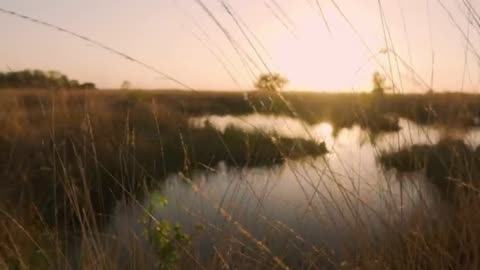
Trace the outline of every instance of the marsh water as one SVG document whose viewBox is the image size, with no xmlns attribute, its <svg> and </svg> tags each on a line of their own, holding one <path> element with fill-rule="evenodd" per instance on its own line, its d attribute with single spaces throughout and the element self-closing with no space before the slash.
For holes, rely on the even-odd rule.
<svg viewBox="0 0 480 270">
<path fill-rule="evenodd" d="M 221 132 L 230 125 L 249 131 L 260 131 L 285 137 L 307 138 L 326 143 L 329 153 L 320 157 L 291 161 L 271 167 L 243 168 L 229 167 L 222 163 L 196 172 L 188 178 L 180 174 L 173 174 L 146 198 L 144 205 L 118 209 L 111 229 L 121 235 L 133 228 L 138 232 L 144 231 L 144 225 L 139 221 L 147 208 L 157 218 L 180 224 L 185 231 L 192 236 L 193 255 L 204 258 L 228 249 L 246 253 L 258 249 L 259 242 L 265 244 L 273 255 L 295 261 L 305 261 L 305 249 L 313 253 L 330 252 L 334 254 L 346 253 L 357 245 L 364 245 L 366 241 L 380 238 L 390 230 L 401 230 L 403 224 L 420 211 L 428 210 L 433 218 L 439 208 L 435 206 L 442 201 L 421 172 L 406 174 L 384 169 L 377 161 L 378 155 L 385 151 L 394 151 L 409 145 L 436 143 L 447 131 L 434 127 L 421 126 L 400 118 L 401 131 L 373 135 L 357 126 L 336 131 L 328 122 L 310 125 L 294 118 L 257 115 L 250 115 L 245 117 L 216 116 L 193 118 L 190 124 L 196 126 L 211 125 Z M 475 146 L 480 143 L 480 130 L 450 131 L 448 135 L 461 137 L 470 145 Z"/>
</svg>

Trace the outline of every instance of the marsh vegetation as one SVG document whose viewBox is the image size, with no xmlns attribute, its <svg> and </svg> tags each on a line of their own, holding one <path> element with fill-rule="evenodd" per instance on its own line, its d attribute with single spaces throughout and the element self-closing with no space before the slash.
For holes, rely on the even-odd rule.
<svg viewBox="0 0 480 270">
<path fill-rule="evenodd" d="M 148 1 L 138 4 L 122 1 L 86 1 L 53 5 L 17 0 L 1 4 L 2 39 L 0 50 L 5 71 L 0 73 L 0 269 L 342 269 L 347 270 L 480 269 L 480 111 L 478 47 L 480 20 L 478 4 L 468 1 L 274 1 Z M 98 83 L 101 90 L 92 82 L 81 82 L 56 71 L 12 70 L 33 66 L 60 69 Z M 158 87 L 171 90 L 141 90 Z M 460 92 L 440 92 L 442 88 Z M 201 90 L 198 86 L 218 91 Z"/>
<path fill-rule="evenodd" d="M 202 92 L 190 93 L 175 91 L 55 91 L 8 90 L 1 92 L 0 136 L 2 185 L 1 194 L 1 264 L 9 268 L 110 268 L 246 268 L 306 268 L 425 269 L 461 268 L 475 263 L 478 250 L 475 207 L 477 203 L 478 150 L 475 138 L 480 137 L 476 128 L 480 97 L 465 94 L 404 95 L 337 94 L 247 92 Z"/>
</svg>

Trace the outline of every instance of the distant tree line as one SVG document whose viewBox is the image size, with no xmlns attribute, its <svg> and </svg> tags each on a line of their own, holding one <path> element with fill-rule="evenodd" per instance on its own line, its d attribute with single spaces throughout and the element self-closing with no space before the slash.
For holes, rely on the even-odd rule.
<svg viewBox="0 0 480 270">
<path fill-rule="evenodd" d="M 22 88 L 53 89 L 95 89 L 96 87 L 94 83 L 87 82 L 85 83 L 79 83 L 79 81 L 70 79 L 65 75 L 59 72 L 55 71 L 27 70 L 20 71 L 0 72 L 0 89 L 18 89 Z"/>
<path fill-rule="evenodd" d="M 278 73 L 263 73 L 258 76 L 256 81 L 254 82 L 254 86 L 257 90 L 267 92 L 276 92 L 282 90 L 289 82 L 287 78 Z M 385 90 L 387 90 L 386 83 L 386 77 L 379 72 L 374 72 L 372 76 L 372 81 L 373 87 L 372 92 L 374 95 L 381 96 L 385 94 Z M 123 86 L 125 85 L 130 86 L 129 82 L 125 82 L 122 85 L 122 89 L 127 88 Z"/>
</svg>

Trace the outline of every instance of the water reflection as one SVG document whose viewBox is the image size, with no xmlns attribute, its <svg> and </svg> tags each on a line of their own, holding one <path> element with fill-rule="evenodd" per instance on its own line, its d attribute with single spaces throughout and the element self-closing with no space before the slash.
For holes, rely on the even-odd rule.
<svg viewBox="0 0 480 270">
<path fill-rule="evenodd" d="M 443 137 L 451 137 L 463 139 L 471 146 L 480 146 L 480 128 L 464 130 L 460 129 L 447 129 L 443 127 L 423 126 L 403 118 L 399 119 L 400 130 L 397 132 L 383 132 L 376 134 L 372 134 L 358 126 L 342 129 L 336 134 L 334 134 L 334 128 L 329 122 L 324 122 L 314 125 L 310 125 L 296 118 L 281 116 L 273 116 L 257 114 L 243 116 L 209 116 L 192 118 L 190 121 L 192 126 L 203 127 L 208 123 L 223 133 L 228 126 L 233 126 L 248 131 L 261 131 L 268 134 L 277 134 L 282 137 L 313 139 L 317 141 L 324 141 L 330 150 L 334 150 L 332 146 L 340 144 L 372 144 L 378 149 L 384 151 L 390 151 L 416 144 L 432 144 L 436 143 Z"/>
<path fill-rule="evenodd" d="M 401 175 L 393 171 L 385 171 L 375 160 L 381 151 L 392 151 L 413 144 L 430 144 L 438 142 L 446 132 L 441 129 L 417 125 L 404 119 L 400 120 L 401 131 L 381 134 L 373 140 L 369 133 L 357 126 L 340 130 L 334 137 L 332 125 L 326 123 L 310 126 L 293 118 L 253 115 L 244 117 L 212 117 L 192 119 L 192 125 L 201 126 L 208 123 L 223 132 L 229 124 L 250 131 L 256 130 L 288 137 L 310 138 L 326 142 L 330 153 L 319 158 L 287 163 L 269 168 L 229 168 L 221 163 L 211 171 L 199 171 L 189 178 L 179 175 L 172 175 L 146 202 L 156 217 L 180 223 L 189 232 L 195 235 L 193 243 L 198 257 L 207 259 L 215 249 L 234 249 L 240 246 L 249 246 L 255 243 L 251 238 L 267 243 L 274 253 L 293 260 L 302 260 L 303 254 L 298 252 L 298 245 L 309 246 L 313 250 L 323 247 L 334 250 L 336 254 L 346 253 L 348 248 L 382 236 L 383 232 L 401 228 L 400 224 L 419 211 L 427 211 L 430 216 L 435 216 L 435 205 L 439 198 L 422 173 L 406 174 Z M 139 213 L 122 211 L 116 217 L 115 230 L 122 231 L 135 225 L 141 231 L 137 222 Z M 458 132 L 455 136 L 463 136 L 471 145 L 478 145 L 480 141 L 478 130 Z M 169 201 L 168 206 L 164 207 L 156 203 L 159 193 Z M 195 231 L 198 223 L 207 228 L 201 232 Z M 250 240 L 242 231 L 251 233 Z"/>
<path fill-rule="evenodd" d="M 197 127 L 203 127 L 208 124 L 222 132 L 224 132 L 227 127 L 231 126 L 242 129 L 248 132 L 259 131 L 268 134 L 275 134 L 282 137 L 310 139 L 326 143 L 327 147 L 331 146 L 333 142 L 333 133 L 334 129 L 332 125 L 326 122 L 311 126 L 304 122 L 294 118 L 288 117 L 271 116 L 256 114 L 241 116 L 213 116 L 192 118 L 190 121 L 191 125 Z"/>
</svg>

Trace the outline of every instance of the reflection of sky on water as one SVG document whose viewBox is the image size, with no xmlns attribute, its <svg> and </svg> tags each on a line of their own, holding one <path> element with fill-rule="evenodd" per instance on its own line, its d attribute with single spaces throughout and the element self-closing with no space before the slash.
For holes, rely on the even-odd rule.
<svg viewBox="0 0 480 270">
<path fill-rule="evenodd" d="M 322 157 L 300 161 L 289 161 L 284 164 L 268 168 L 228 168 L 221 163 L 212 171 L 196 172 L 191 178 L 191 183 L 184 181 L 182 176 L 172 174 L 159 191 L 154 191 L 151 202 L 155 215 L 184 225 L 187 230 L 193 231 L 199 222 L 208 228 L 196 239 L 195 243 L 203 255 L 210 254 L 212 245 L 228 246 L 231 240 L 227 235 L 234 236 L 242 241 L 249 241 L 238 234 L 238 230 L 219 210 L 224 210 L 256 237 L 269 243 L 280 252 L 293 252 L 292 243 L 307 242 L 312 245 L 325 245 L 340 252 L 344 246 L 367 239 L 382 231 L 395 228 L 401 217 L 406 218 L 420 209 L 426 210 L 432 206 L 434 189 L 424 187 L 429 185 L 421 173 L 400 175 L 392 171 L 385 171 L 375 162 L 379 151 L 391 151 L 407 145 L 438 142 L 442 135 L 441 130 L 419 126 L 406 120 L 400 119 L 401 131 L 397 133 L 386 133 L 376 136 L 373 145 L 368 133 L 356 126 L 349 129 L 342 129 L 334 138 L 332 126 L 325 122 L 311 127 L 293 118 L 252 115 L 244 117 L 209 117 L 209 122 L 221 131 L 231 125 L 251 131 L 258 128 L 267 133 L 276 133 L 282 136 L 310 138 L 326 142 L 330 153 Z M 156 204 L 159 192 L 170 202 L 166 207 Z M 464 134 L 474 145 L 477 131 Z M 191 120 L 193 125 L 202 125 L 204 118 Z M 193 191 L 192 182 L 198 191 Z"/>
</svg>

